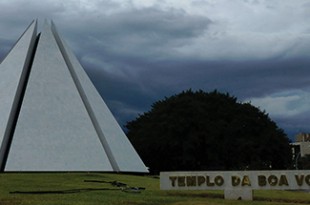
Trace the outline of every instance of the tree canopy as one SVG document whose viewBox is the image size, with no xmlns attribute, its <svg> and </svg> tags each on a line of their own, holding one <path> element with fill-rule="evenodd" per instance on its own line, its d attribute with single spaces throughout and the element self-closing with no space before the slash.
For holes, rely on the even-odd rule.
<svg viewBox="0 0 310 205">
<path fill-rule="evenodd" d="M 265 112 L 254 106 L 249 103 L 241 103 L 237 101 L 237 98 L 217 91 L 207 93 L 201 90 L 194 92 L 190 89 L 181 93 L 156 102 L 152 106 L 151 110 L 141 115 L 136 119 L 127 123 L 128 136 L 147 166 L 153 171 L 184 170 L 233 170 L 256 169 L 284 169 L 290 166 L 291 162 L 291 153 L 287 136 L 269 117 Z"/>
</svg>

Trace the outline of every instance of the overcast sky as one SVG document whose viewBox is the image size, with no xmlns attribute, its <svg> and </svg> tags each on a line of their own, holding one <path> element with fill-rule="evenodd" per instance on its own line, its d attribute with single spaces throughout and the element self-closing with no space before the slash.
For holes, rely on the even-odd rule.
<svg viewBox="0 0 310 205">
<path fill-rule="evenodd" d="M 249 102 L 267 112 L 270 116 L 291 138 L 299 132 L 310 132 L 310 23 L 310 0 L 137 0 L 0 0 L 0 62 L 9 50 L 33 19 L 38 18 L 41 26 L 45 18 L 53 20 L 62 36 L 77 56 L 99 91 L 121 125 L 150 109 L 150 105 L 156 101 L 190 88 L 194 90 L 201 89 L 208 92 L 217 89 L 222 92 L 228 92 L 242 102 Z"/>
</svg>

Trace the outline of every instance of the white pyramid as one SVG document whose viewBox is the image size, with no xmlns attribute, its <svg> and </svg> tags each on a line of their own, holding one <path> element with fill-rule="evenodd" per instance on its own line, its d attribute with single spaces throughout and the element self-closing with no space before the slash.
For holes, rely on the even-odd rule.
<svg viewBox="0 0 310 205">
<path fill-rule="evenodd" d="M 147 172 L 147 169 L 88 77 L 84 70 L 74 55 L 59 35 L 53 23 L 46 22 L 41 34 L 36 35 L 37 22 L 35 20 L 29 27 L 5 59 L 0 65 L 0 112 L 1 116 L 0 127 L 1 140 L 0 161 L 2 171 L 105 171 L 128 172 Z M 21 78 L 26 78 L 20 87 L 19 82 Z M 5 71 L 5 75 L 1 75 Z"/>
</svg>

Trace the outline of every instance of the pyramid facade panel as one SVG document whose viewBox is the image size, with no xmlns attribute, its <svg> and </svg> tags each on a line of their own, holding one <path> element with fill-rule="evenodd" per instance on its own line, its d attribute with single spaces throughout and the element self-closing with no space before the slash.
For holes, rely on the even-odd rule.
<svg viewBox="0 0 310 205">
<path fill-rule="evenodd" d="M 110 161 L 105 151 L 102 146 L 92 122 L 77 89 L 63 57 L 48 24 L 46 24 L 45 28 L 40 37 L 37 49 L 20 113 L 16 126 L 14 136 L 5 171 L 109 171 L 113 171 Z"/>
<path fill-rule="evenodd" d="M 0 163 L 1 167 L 4 166 L 8 149 L 11 139 L 14 125 L 14 121 L 16 117 L 16 113 L 18 112 L 18 107 L 19 101 L 23 91 L 23 87 L 25 82 L 31 59 L 33 54 L 32 52 L 35 45 L 36 37 L 37 22 L 33 21 L 20 38 L 0 65 L 0 97 L 1 101 L 0 108 Z"/>
<path fill-rule="evenodd" d="M 68 67 L 72 70 L 75 80 L 81 85 L 77 85 L 80 89 L 81 96 L 83 96 L 86 106 L 96 128 L 99 137 L 108 155 L 115 170 L 119 171 L 142 172 L 148 172 L 144 164 L 117 122 L 111 112 L 94 86 L 86 73 L 75 56 L 68 47 L 64 41 L 62 41 L 58 34 L 54 25 L 52 25 L 52 30 L 53 30 L 58 41 L 59 46 L 63 52 L 63 54 L 67 60 Z"/>
</svg>

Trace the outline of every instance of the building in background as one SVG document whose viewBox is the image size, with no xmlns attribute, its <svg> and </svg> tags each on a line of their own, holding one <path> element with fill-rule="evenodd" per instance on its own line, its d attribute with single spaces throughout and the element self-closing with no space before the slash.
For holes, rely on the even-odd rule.
<svg viewBox="0 0 310 205">
<path fill-rule="evenodd" d="M 302 157 L 305 157 L 306 155 L 310 155 L 310 133 L 300 133 L 295 136 L 295 142 L 291 143 L 292 151 L 292 156 L 295 163 L 296 168 L 297 168 L 297 164 L 298 160 Z"/>
</svg>

